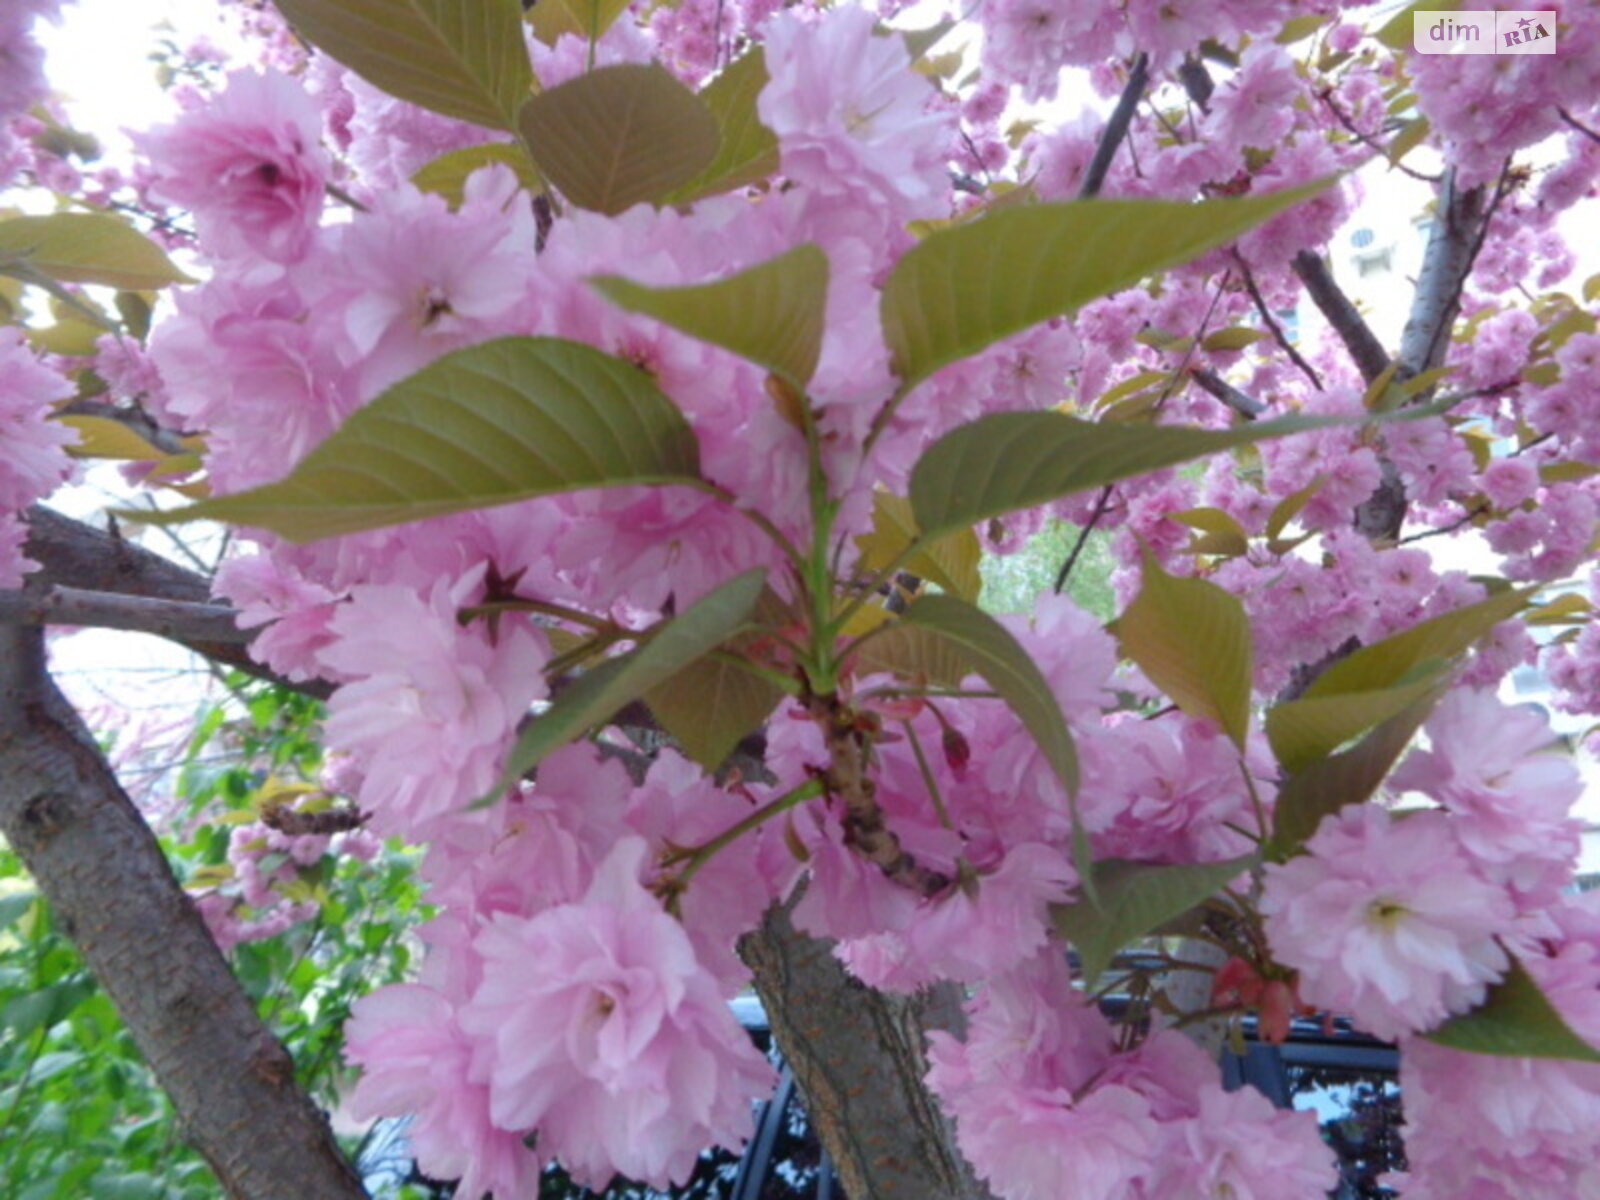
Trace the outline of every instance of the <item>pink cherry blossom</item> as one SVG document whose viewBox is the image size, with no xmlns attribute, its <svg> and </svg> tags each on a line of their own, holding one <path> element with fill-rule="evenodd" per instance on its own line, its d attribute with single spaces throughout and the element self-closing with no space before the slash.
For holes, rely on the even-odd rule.
<svg viewBox="0 0 1600 1200">
<path fill-rule="evenodd" d="M 320 655 L 323 666 L 345 681 L 330 702 L 327 729 L 330 746 L 357 754 L 364 766 L 365 780 L 358 800 L 374 810 L 379 828 L 415 833 L 423 823 L 480 798 L 496 782 L 505 750 L 530 703 L 546 692 L 541 668 L 547 652 L 543 637 L 521 624 L 501 623 L 499 640 L 493 644 L 481 626 L 462 629 L 455 616 L 476 581 L 469 576 L 453 585 L 442 579 L 425 599 L 398 585 L 358 586 L 328 624 L 335 639 Z"/>
<path fill-rule="evenodd" d="M 297 83 L 277 71 L 241 72 L 231 75 L 224 91 L 210 104 L 145 137 L 145 148 L 156 170 L 153 194 L 169 203 L 185 207 L 194 213 L 203 249 L 221 258 L 251 253 L 275 262 L 292 263 L 304 257 L 320 218 L 329 169 L 328 157 L 319 145 L 320 121 L 315 105 Z"/>
<path fill-rule="evenodd" d="M 475 943 L 484 960 L 483 982 L 462 1014 L 463 1025 L 495 1051 L 489 1077 L 490 1111 L 496 1123 L 515 1128 L 539 1127 L 540 1145 L 586 1185 L 601 1188 L 615 1171 L 661 1188 L 687 1178 L 701 1149 L 711 1143 L 736 1145 L 751 1133 L 751 1103 L 771 1087 L 772 1073 L 727 1008 L 724 997 L 698 963 L 687 935 L 637 880 L 647 852 L 642 839 L 619 840 L 582 900 L 524 919 L 501 914 L 487 925 Z"/>
<path fill-rule="evenodd" d="M 1306 1002 L 1351 1015 L 1359 1026 L 1384 1039 L 1434 1027 L 1448 1015 L 1472 1007 L 1506 968 L 1507 958 L 1496 937 L 1509 931 L 1512 909 L 1504 890 L 1476 877 L 1456 843 L 1449 816 L 1424 812 L 1399 819 L 1373 805 L 1356 805 L 1325 819 L 1302 856 L 1268 869 L 1261 907 L 1275 957 L 1300 972 L 1300 991 Z"/>
<path fill-rule="evenodd" d="M 514 1197 L 535 1191 L 544 1163 L 524 1146 L 524 1133 L 499 1127 L 491 1118 L 489 1088 L 473 1069 L 474 1047 L 458 1023 L 456 1007 L 441 992 L 420 983 L 382 988 L 356 1002 L 345 1035 L 347 1061 L 364 1069 L 351 1101 L 352 1113 L 360 1120 L 392 1115 L 414 1117 L 407 1134 L 423 1170 L 436 1177 L 458 1179 L 457 1195 L 478 1200 L 487 1193 Z"/>
</svg>

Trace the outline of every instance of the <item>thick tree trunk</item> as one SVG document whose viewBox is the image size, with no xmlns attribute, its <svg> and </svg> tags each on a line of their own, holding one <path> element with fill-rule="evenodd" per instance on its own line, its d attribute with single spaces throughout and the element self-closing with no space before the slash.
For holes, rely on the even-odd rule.
<svg viewBox="0 0 1600 1200">
<path fill-rule="evenodd" d="M 0 832 L 19 854 L 126 1023 L 136 1043 L 175 1107 L 184 1135 L 208 1161 L 229 1196 L 244 1200 L 355 1200 L 365 1193 L 333 1138 L 325 1116 L 295 1082 L 293 1064 L 284 1048 L 262 1024 L 187 896 L 178 885 L 151 831 L 116 781 L 81 723 L 46 672 L 41 633 L 35 629 L 0 625 Z"/>
<path fill-rule="evenodd" d="M 807 936 L 793 927 L 786 908 L 773 908 L 761 928 L 744 938 L 740 951 L 751 968 L 773 1032 L 805 1096 L 811 1118 L 851 1200 L 973 1200 L 989 1195 L 954 1146 L 953 1129 L 922 1081 L 926 1072 L 925 1033 L 931 1029 L 965 1032 L 958 988 L 947 984 L 916 997 L 888 996 L 854 981 L 831 952 L 832 943 Z"/>
</svg>

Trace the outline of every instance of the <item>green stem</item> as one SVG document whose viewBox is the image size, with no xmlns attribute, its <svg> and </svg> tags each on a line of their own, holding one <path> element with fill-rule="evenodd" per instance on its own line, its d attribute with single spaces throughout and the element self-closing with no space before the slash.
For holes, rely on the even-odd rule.
<svg viewBox="0 0 1600 1200">
<path fill-rule="evenodd" d="M 791 539 L 768 518 L 757 510 L 743 505 L 735 495 L 719 485 L 706 481 L 702 481 L 694 486 L 726 505 L 752 523 L 774 542 L 793 566 L 803 573 L 807 562 Z"/>
<path fill-rule="evenodd" d="M 907 735 L 922 778 L 941 825 L 954 833 L 954 826 L 945 805 L 940 791 L 913 725 L 909 720 L 900 722 Z"/>
<path fill-rule="evenodd" d="M 679 892 L 687 888 L 692 879 L 715 854 L 774 817 L 822 794 L 825 788 L 821 779 L 813 778 L 752 812 L 720 834 L 699 846 L 684 852 L 687 862 L 676 878 L 676 887 Z"/>
<path fill-rule="evenodd" d="M 617 628 L 614 622 L 564 605 L 519 596 L 503 600 L 498 600 L 462 609 L 458 616 L 460 623 L 464 625 L 476 618 L 498 612 L 515 611 L 534 612 L 558 618 L 593 630 L 598 633 L 609 633 Z"/>
</svg>

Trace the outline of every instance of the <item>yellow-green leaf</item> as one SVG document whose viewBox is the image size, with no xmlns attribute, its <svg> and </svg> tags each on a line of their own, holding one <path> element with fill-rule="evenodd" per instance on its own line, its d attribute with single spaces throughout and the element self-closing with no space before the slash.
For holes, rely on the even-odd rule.
<svg viewBox="0 0 1600 1200">
<path fill-rule="evenodd" d="M 783 697 L 783 691 L 773 683 L 736 662 L 737 649 L 728 648 L 701 657 L 646 692 L 642 698 L 664 730 L 673 737 L 684 754 L 710 771 L 718 769 L 744 737 L 760 727 Z"/>
<path fill-rule="evenodd" d="M 1095 200 L 1009 208 L 932 234 L 899 259 L 881 295 L 883 330 L 897 373 L 908 387 L 944 365 L 972 355 L 1001 339 L 1201 255 L 1328 187 L 1329 179 L 1273 194 L 1191 204 L 1138 200 Z"/>
<path fill-rule="evenodd" d="M 597 41 L 628 8 L 629 0 L 539 0 L 528 12 L 526 18 L 537 39 L 550 47 L 563 35 L 574 35 L 591 42 Z"/>
<path fill-rule="evenodd" d="M 671 204 L 686 204 L 700 198 L 756 183 L 771 176 L 779 167 L 779 151 L 776 136 L 760 122 L 756 102 L 768 79 L 762 51 L 758 46 L 727 67 L 700 92 L 700 99 L 715 118 L 721 140 L 714 157 L 704 170 L 666 197 Z"/>
<path fill-rule="evenodd" d="M 620 709 L 662 685 L 745 628 L 755 610 L 765 584 L 764 571 L 754 570 L 740 575 L 713 590 L 675 618 L 661 623 L 638 649 L 590 669 L 558 694 L 549 708 L 521 732 L 495 788 L 477 803 L 491 803 L 549 754 L 611 719 Z"/>
<path fill-rule="evenodd" d="M 73 457 L 133 461 L 154 461 L 166 458 L 167 453 L 152 444 L 123 422 L 93 415 L 68 415 L 57 418 L 60 423 L 77 431 L 79 436 L 78 444 L 66 448 Z"/>
<path fill-rule="evenodd" d="M 1265 535 L 1270 540 L 1276 540 L 1288 525 L 1295 519 L 1319 490 L 1326 484 L 1328 477 L 1320 473 L 1303 487 L 1280 500 L 1269 515 L 1265 528 Z"/>
<path fill-rule="evenodd" d="M 976 602 L 982 586 L 980 567 L 982 552 L 976 534 L 970 529 L 963 529 L 930 541 L 904 562 L 903 569 L 969 602 Z M 917 538 L 917 526 L 908 500 L 880 491 L 874 495 L 873 529 L 855 540 L 866 571 L 880 572 L 901 556 Z"/>
<path fill-rule="evenodd" d="M 0 270 L 30 270 L 60 283 L 98 284 L 133 291 L 157 289 L 175 283 L 194 282 L 174 265 L 161 248 L 118 218 L 96 213 L 65 212 L 41 216 L 19 216 L 0 220 Z"/>
<path fill-rule="evenodd" d="M 1407 123 L 1389 144 L 1386 154 L 1390 164 L 1398 164 L 1410 151 L 1423 142 L 1430 131 L 1431 125 L 1427 117 L 1417 117 Z"/>
<path fill-rule="evenodd" d="M 1418 668 L 1431 661 L 1451 659 L 1466 651 L 1473 643 L 1527 606 L 1531 591 L 1508 589 L 1477 603 L 1434 617 L 1398 634 L 1355 651 L 1326 669 L 1305 691 L 1303 699 L 1345 694 L 1381 691 L 1409 681 Z"/>
<path fill-rule="evenodd" d="M 1279 762 L 1288 772 L 1300 771 L 1380 723 L 1398 714 L 1437 689 L 1444 663 L 1438 660 L 1420 667 L 1414 680 L 1384 689 L 1307 697 L 1279 704 L 1269 710 L 1264 721 L 1268 739 Z"/>
<path fill-rule="evenodd" d="M 1267 422 L 1252 422 L 1221 431 L 1178 426 L 1090 423 L 1055 412 L 1015 412 L 989 415 L 954 430 L 930 446 L 911 472 L 910 497 L 918 524 L 925 536 L 937 536 L 1015 510 L 1035 507 L 1071 494 L 1258 441 L 1327 426 L 1334 419 L 1293 417 Z"/>
<path fill-rule="evenodd" d="M 1239 351 L 1270 336 L 1262 330 L 1241 326 L 1234 326 L 1213 332 L 1205 337 L 1200 344 L 1202 349 L 1208 351 Z"/>
<path fill-rule="evenodd" d="M 1366 802 L 1380 786 L 1431 711 L 1443 690 L 1437 686 L 1399 713 L 1379 723 L 1354 746 L 1317 761 L 1290 776 L 1280 788 L 1273 809 L 1273 835 L 1268 850 L 1272 857 L 1282 861 L 1296 852 L 1315 832 L 1324 817 L 1348 805 Z"/>
<path fill-rule="evenodd" d="M 157 516 L 143 510 L 125 513 L 131 519 L 169 523 L 204 518 L 270 529 L 293 541 L 303 542 L 573 490 L 641 484 L 698 483 L 698 443 L 680 412 L 640 369 L 586 345 L 556 339 L 512 337 L 454 352 L 397 384 L 357 412 L 281 481 Z"/>
<path fill-rule="evenodd" d="M 419 190 L 442 195 L 453 210 L 463 202 L 466 181 L 473 173 L 488 166 L 503 165 L 512 169 L 522 186 L 531 192 L 543 192 L 543 182 L 524 148 L 515 143 L 488 143 L 451 151 L 427 163 L 414 174 L 411 181 Z"/>
<path fill-rule="evenodd" d="M 1144 552 L 1141 592 L 1113 626 L 1125 654 L 1186 713 L 1215 723 L 1242 751 L 1249 729 L 1253 652 L 1249 621 L 1238 598 L 1206 580 L 1169 576 L 1146 548 Z"/>
<path fill-rule="evenodd" d="M 593 70 L 526 101 L 518 123 L 527 146 L 546 178 L 577 206 L 613 216 L 641 202 L 660 203 L 711 165 L 717 153 L 720 135 L 716 119 L 702 101 L 659 65 L 621 64 Z"/>
<path fill-rule="evenodd" d="M 1120 860 L 1104 860 L 1094 864 L 1096 900 L 1051 906 L 1051 916 L 1056 931 L 1075 946 L 1086 981 L 1092 988 L 1123 945 L 1150 934 L 1201 903 L 1254 864 L 1254 855 L 1215 863 L 1168 866 Z"/>
<path fill-rule="evenodd" d="M 1214 507 L 1199 507 L 1194 509 L 1172 514 L 1171 519 L 1200 531 L 1207 536 L 1195 540 L 1189 549 L 1200 553 L 1236 556 L 1248 553 L 1248 538 L 1242 526 L 1229 513 Z"/>
<path fill-rule="evenodd" d="M 535 85 L 526 50 L 519 0 L 278 0 L 277 7 L 304 39 L 390 95 L 430 110 L 486 127 L 514 130 L 517 111 Z"/>
<path fill-rule="evenodd" d="M 761 264 L 716 282 L 684 287 L 651 288 L 616 276 L 595 277 L 589 282 L 623 309 L 652 317 L 694 337 L 729 350 L 779 374 L 803 391 L 817 365 L 823 336 L 829 273 L 827 255 L 808 243 Z"/>
</svg>

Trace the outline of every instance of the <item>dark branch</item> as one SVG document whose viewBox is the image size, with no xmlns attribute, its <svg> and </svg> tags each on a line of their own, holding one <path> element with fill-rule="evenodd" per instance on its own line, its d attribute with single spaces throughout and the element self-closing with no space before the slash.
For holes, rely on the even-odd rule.
<svg viewBox="0 0 1600 1200">
<path fill-rule="evenodd" d="M 179 642 L 195 641 L 247 644 L 255 635 L 237 628 L 235 610 L 227 606 L 93 591 L 49 585 L 17 592 L 0 592 L 0 621 L 33 626 L 54 625 L 103 628 L 151 634 Z"/>
<path fill-rule="evenodd" d="M 1390 356 L 1354 305 L 1335 281 L 1326 261 L 1318 253 L 1303 249 L 1292 259 L 1292 268 L 1307 289 L 1307 293 L 1345 345 L 1362 376 L 1369 384 L 1378 378 L 1390 365 Z"/>
<path fill-rule="evenodd" d="M 1320 375 L 1310 363 L 1302 356 L 1289 339 L 1269 308 L 1256 283 L 1253 274 L 1241 255 L 1235 251 L 1234 256 L 1240 268 L 1247 291 L 1258 313 L 1277 344 L 1319 392 L 1324 386 Z"/>
<path fill-rule="evenodd" d="M 26 512 L 29 535 L 23 551 L 42 568 L 28 579 L 30 590 L 64 588 L 121 597 L 142 597 L 192 606 L 191 616 L 219 608 L 211 603 L 211 584 L 204 576 L 119 537 L 37 505 Z M 217 629 L 214 611 L 195 624 L 180 623 L 161 634 L 216 663 L 319 699 L 327 699 L 333 688 L 321 681 L 294 682 L 272 673 L 249 656 L 246 639 L 234 631 Z M 213 636 L 224 631 L 231 635 L 223 640 Z"/>
<path fill-rule="evenodd" d="M 1600 134 L 1586 126 L 1574 117 L 1566 108 L 1558 106 L 1557 110 L 1563 121 L 1576 131 L 1591 140 L 1600 143 Z"/>
<path fill-rule="evenodd" d="M 1191 377 L 1200 387 L 1246 420 L 1256 420 L 1266 411 L 1266 406 L 1228 383 L 1212 370 L 1201 368 L 1191 372 Z"/>
<path fill-rule="evenodd" d="M 1117 150 L 1127 135 L 1132 118 L 1143 95 L 1148 81 L 1148 56 L 1142 51 L 1136 58 L 1124 89 L 1101 135 L 1079 191 L 1079 199 L 1086 199 L 1097 195 L 1101 189 Z"/>
<path fill-rule="evenodd" d="M 140 438 L 164 454 L 171 455 L 187 453 L 187 449 L 180 440 L 180 435 L 161 426 L 140 407 L 112 404 L 99 399 L 76 399 L 67 404 L 60 410 L 62 414 L 89 416 L 110 420 L 123 425 Z"/>
</svg>

